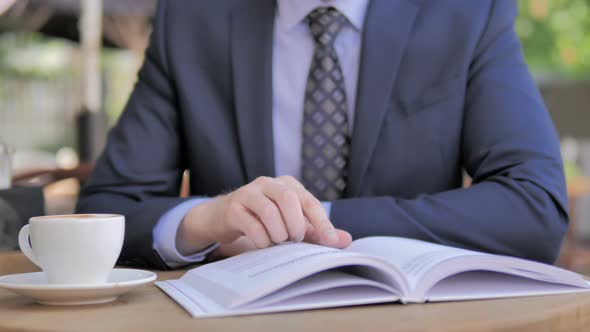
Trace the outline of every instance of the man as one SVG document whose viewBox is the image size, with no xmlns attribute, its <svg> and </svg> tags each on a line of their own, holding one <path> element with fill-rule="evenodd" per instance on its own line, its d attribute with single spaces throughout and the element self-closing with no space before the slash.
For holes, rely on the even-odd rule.
<svg viewBox="0 0 590 332">
<path fill-rule="evenodd" d="M 339 248 L 347 246 L 353 238 L 376 235 L 410 237 L 455 246 L 549 262 L 556 258 L 567 224 L 565 184 L 556 133 L 528 71 L 514 28 L 516 1 L 339 0 L 160 1 L 151 42 L 136 87 L 79 202 L 79 211 L 122 213 L 128 218 L 122 263 L 169 268 L 203 260 L 213 250 L 225 256 L 286 241 L 307 241 Z M 191 199 L 177 198 L 181 175 L 184 169 L 190 170 Z M 474 179 L 471 187 L 462 189 L 462 168 Z"/>
</svg>

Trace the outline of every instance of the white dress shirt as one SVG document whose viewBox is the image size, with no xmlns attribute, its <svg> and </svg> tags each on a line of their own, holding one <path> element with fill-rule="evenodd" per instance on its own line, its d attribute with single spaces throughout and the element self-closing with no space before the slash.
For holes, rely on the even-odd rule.
<svg viewBox="0 0 590 332">
<path fill-rule="evenodd" d="M 369 0 L 278 0 L 274 28 L 272 76 L 273 84 L 273 107 L 272 111 L 275 164 L 276 176 L 290 175 L 300 179 L 303 111 L 305 92 L 309 69 L 315 48 L 315 43 L 305 20 L 306 16 L 316 8 L 332 6 L 339 10 L 349 21 L 339 33 L 334 45 L 338 56 L 343 74 L 348 105 L 350 133 L 353 125 L 361 47 L 362 29 Z M 184 216 L 192 207 L 211 198 L 195 198 L 179 205 L 162 216 L 153 232 L 154 248 L 169 267 L 176 267 L 203 260 L 218 245 L 213 245 L 205 250 L 190 256 L 184 256 L 176 249 L 176 234 L 178 227 Z M 330 202 L 324 202 L 324 206 L 329 214 Z"/>
</svg>

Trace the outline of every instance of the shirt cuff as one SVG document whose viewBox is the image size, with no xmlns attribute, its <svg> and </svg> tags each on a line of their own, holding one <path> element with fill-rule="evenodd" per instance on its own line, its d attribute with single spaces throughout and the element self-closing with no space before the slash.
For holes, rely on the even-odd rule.
<svg viewBox="0 0 590 332">
<path fill-rule="evenodd" d="M 178 205 L 167 212 L 160 218 L 153 231 L 153 248 L 168 267 L 174 268 L 194 263 L 201 262 L 206 259 L 207 255 L 218 247 L 220 243 L 216 243 L 197 253 L 187 256 L 181 254 L 178 250 L 176 244 L 176 237 L 179 226 L 184 217 L 192 207 L 210 200 L 212 198 L 196 198 L 184 202 Z"/>
<path fill-rule="evenodd" d="M 196 198 L 184 202 L 171 209 L 160 218 L 153 231 L 153 240 L 154 238 L 153 248 L 158 254 L 167 266 L 174 268 L 190 264 L 204 261 L 209 253 L 215 250 L 219 246 L 218 242 L 201 251 L 188 256 L 183 255 L 177 250 L 176 241 L 176 236 L 178 228 L 185 215 L 192 207 L 210 200 L 212 198 Z M 332 202 L 321 202 L 329 218 L 330 216 Z"/>
<path fill-rule="evenodd" d="M 330 217 L 330 216 L 332 204 L 331 202 L 321 202 L 321 203 L 325 210 L 328 217 L 329 219 Z"/>
</svg>

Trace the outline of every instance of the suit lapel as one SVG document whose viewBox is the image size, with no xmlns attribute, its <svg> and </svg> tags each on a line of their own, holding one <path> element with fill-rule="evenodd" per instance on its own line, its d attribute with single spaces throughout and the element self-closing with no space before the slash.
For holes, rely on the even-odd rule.
<svg viewBox="0 0 590 332">
<path fill-rule="evenodd" d="M 377 142 L 385 112 L 387 108 L 402 57 L 416 16 L 418 12 L 418 5 L 409 0 L 372 0 L 367 11 L 363 33 L 363 38 L 357 92 L 354 126 L 352 137 L 352 145 L 347 192 L 347 196 L 351 197 L 360 195 L 362 180 L 365 173 Z"/>
<path fill-rule="evenodd" d="M 248 6 L 242 6 L 234 11 L 232 17 L 232 39 L 231 52 L 234 77 L 234 92 L 237 124 L 242 158 L 245 168 L 246 177 L 249 182 L 260 176 L 274 176 L 274 158 L 272 116 L 272 58 L 275 9 L 275 0 L 265 0 L 254 3 L 248 2 Z"/>
</svg>

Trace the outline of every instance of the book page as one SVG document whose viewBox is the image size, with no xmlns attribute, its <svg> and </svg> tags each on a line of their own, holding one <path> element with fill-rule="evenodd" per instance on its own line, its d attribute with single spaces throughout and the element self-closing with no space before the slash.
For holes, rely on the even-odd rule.
<svg viewBox="0 0 590 332">
<path fill-rule="evenodd" d="M 283 288 L 278 292 L 272 293 L 244 307 L 249 309 L 273 306 L 280 302 L 285 302 L 293 298 L 316 293 L 330 289 L 341 289 L 351 287 L 358 289 L 366 289 L 367 292 L 377 289 L 383 290 L 383 293 L 396 300 L 400 297 L 399 291 L 386 285 L 367 279 L 340 271 L 336 270 L 331 270 L 318 273 L 298 281 Z"/>
<path fill-rule="evenodd" d="M 301 310 L 305 310 L 323 308 L 331 308 L 345 306 L 394 302 L 398 301 L 399 297 L 376 287 L 356 286 L 341 287 L 324 289 L 316 292 L 288 298 L 274 303 L 270 305 L 259 307 L 240 307 L 228 310 L 214 306 L 209 307 L 207 303 L 202 302 L 205 297 L 192 289 L 180 284 L 180 280 L 171 280 L 162 282 L 156 282 L 156 285 L 170 296 L 195 318 L 203 318 L 233 316 Z"/>
<path fill-rule="evenodd" d="M 384 259 L 401 271 L 402 274 L 406 277 L 411 289 L 414 289 L 423 277 L 424 278 L 429 271 L 442 262 L 455 257 L 478 255 L 485 255 L 476 252 L 406 238 L 386 237 L 370 237 L 354 241 L 347 251 L 361 253 L 376 256 Z"/>
<path fill-rule="evenodd" d="M 391 269 L 386 264 L 361 254 L 304 243 L 290 243 L 250 252 L 196 268 L 185 274 L 181 279 L 184 283 L 193 287 L 201 294 L 217 305 L 223 308 L 232 308 L 256 300 L 307 276 L 329 269 L 346 265 L 369 265 L 382 270 Z"/>
<path fill-rule="evenodd" d="M 253 314 L 281 312 L 327 308 L 331 308 L 369 304 L 388 303 L 400 301 L 398 297 L 394 295 L 377 288 L 369 288 L 361 286 L 352 286 L 340 288 L 332 288 L 321 291 L 292 298 L 273 304 L 274 305 L 258 308 L 239 308 L 217 316 L 233 316 Z M 297 330 L 305 330 L 304 325 Z"/>
<path fill-rule="evenodd" d="M 542 281 L 529 279 L 524 277 L 495 272 L 483 271 L 473 271 L 458 274 L 447 278 L 435 284 L 425 295 L 425 300 L 432 302 L 443 301 L 450 301 L 499 298 L 570 293 L 585 291 L 590 291 L 590 289 L 581 289 L 578 287 L 553 283 L 549 283 Z"/>
<path fill-rule="evenodd" d="M 502 277 L 501 273 L 514 279 L 522 283 L 529 282 L 536 287 L 540 285 L 546 285 L 547 292 L 554 291 L 560 287 L 550 284 L 556 284 L 581 288 L 589 287 L 580 275 L 551 265 L 513 257 L 489 254 L 420 241 L 411 239 L 388 237 L 375 237 L 356 240 L 347 250 L 382 257 L 402 272 L 410 285 L 410 291 L 401 299 L 406 302 L 422 302 L 430 290 L 439 287 L 441 281 L 448 285 L 451 279 L 444 279 L 454 275 L 464 278 L 463 273 L 470 271 L 490 271 L 483 273 L 474 273 L 468 275 L 481 277 L 484 285 L 491 280 L 499 284 L 508 279 Z M 474 287 L 470 296 L 474 298 L 485 298 L 490 294 L 476 293 L 479 289 Z M 464 293 L 457 296 L 464 298 Z M 538 294 L 539 288 L 533 293 Z"/>
</svg>

